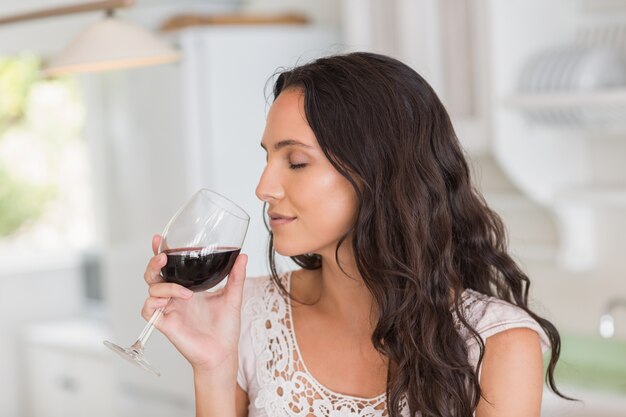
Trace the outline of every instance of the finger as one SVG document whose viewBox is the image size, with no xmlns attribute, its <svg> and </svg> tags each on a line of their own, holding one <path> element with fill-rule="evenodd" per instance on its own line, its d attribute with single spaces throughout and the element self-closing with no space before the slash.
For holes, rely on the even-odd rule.
<svg viewBox="0 0 626 417">
<path fill-rule="evenodd" d="M 151 318 L 155 311 L 160 308 L 164 308 L 167 304 L 169 300 L 168 298 L 161 298 L 149 297 L 145 302 L 141 311 L 141 315 L 147 322 Z"/>
<path fill-rule="evenodd" d="M 152 284 L 163 281 L 163 280 L 160 274 L 162 268 L 166 265 L 167 261 L 167 255 L 163 253 L 151 258 L 148 264 L 144 273 L 144 279 L 148 284 Z"/>
<path fill-rule="evenodd" d="M 187 299 L 194 295 L 194 292 L 178 284 L 165 282 L 164 282 L 154 284 L 149 287 L 149 293 L 151 297 L 164 298 L 180 298 Z"/>
<path fill-rule="evenodd" d="M 225 288 L 225 296 L 233 302 L 240 306 L 241 300 L 243 296 L 243 290 L 246 273 L 246 268 L 248 257 L 246 254 L 240 254 L 237 258 L 233 266 L 229 275 L 227 284 Z"/>
<path fill-rule="evenodd" d="M 159 246 L 162 240 L 162 236 L 157 234 L 155 234 L 152 239 L 152 249 L 154 254 L 156 255 L 158 252 Z"/>
</svg>

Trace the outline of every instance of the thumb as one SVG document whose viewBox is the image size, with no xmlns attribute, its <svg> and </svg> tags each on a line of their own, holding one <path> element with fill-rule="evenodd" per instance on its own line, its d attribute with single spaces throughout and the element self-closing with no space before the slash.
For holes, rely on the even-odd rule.
<svg viewBox="0 0 626 417">
<path fill-rule="evenodd" d="M 155 234 L 152 239 L 152 249 L 155 256 L 156 254 L 157 256 L 160 243 L 161 243 L 162 237 L 161 235 Z"/>
<path fill-rule="evenodd" d="M 239 254 L 230 272 L 227 284 L 225 287 L 225 295 L 228 300 L 240 306 L 242 300 L 244 283 L 246 275 L 246 268 L 248 257 L 246 254 Z"/>
</svg>

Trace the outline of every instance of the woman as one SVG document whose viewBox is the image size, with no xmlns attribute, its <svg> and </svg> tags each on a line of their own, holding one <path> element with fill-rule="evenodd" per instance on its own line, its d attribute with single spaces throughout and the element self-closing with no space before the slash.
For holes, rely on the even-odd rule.
<svg viewBox="0 0 626 417">
<path fill-rule="evenodd" d="M 226 287 L 216 294 L 193 294 L 178 285 L 161 282 L 159 271 L 165 264 L 165 254 L 152 257 L 145 274 L 150 295 L 141 314 L 146 318 L 173 298 L 157 326 L 193 366 L 198 416 L 344 416 L 471 416 L 540 416 L 543 379 L 542 352 L 552 349 L 546 375 L 549 386 L 558 393 L 553 378 L 561 341 L 554 326 L 528 309 L 529 280 L 507 253 L 503 223 L 471 185 L 468 167 L 446 111 L 429 84 L 410 68 L 395 59 L 367 52 L 325 57 L 280 74 L 274 86 L 274 95 L 261 144 L 267 153 L 267 163 L 256 189 L 257 196 L 269 206 L 271 276 L 245 279 L 246 254 L 238 257 Z M 301 268 L 293 272 L 277 273 L 273 253 L 291 257 Z M 154 236 L 155 253 L 160 237 Z"/>
</svg>

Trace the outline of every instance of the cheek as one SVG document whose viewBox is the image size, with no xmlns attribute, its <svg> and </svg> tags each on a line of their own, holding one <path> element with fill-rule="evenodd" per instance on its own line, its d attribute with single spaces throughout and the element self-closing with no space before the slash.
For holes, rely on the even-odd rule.
<svg viewBox="0 0 626 417">
<path fill-rule="evenodd" d="M 286 198 L 289 206 L 293 208 L 297 214 L 298 220 L 291 226 L 275 229 L 274 234 L 274 245 L 277 252 L 285 256 L 293 256 L 308 253 L 316 253 L 330 246 L 335 246 L 340 237 L 344 235 L 353 224 L 356 211 L 356 195 L 350 183 L 332 168 L 311 169 L 296 176 L 291 177 L 289 181 L 283 183 Z"/>
<path fill-rule="evenodd" d="M 353 223 L 356 209 L 356 196 L 350 183 L 342 176 L 333 170 L 333 172 L 317 173 L 307 185 L 302 185 L 296 189 L 301 198 L 297 200 L 302 202 L 299 212 L 303 215 L 303 226 L 307 227 L 309 234 L 314 237 L 335 239 L 344 234 Z"/>
</svg>

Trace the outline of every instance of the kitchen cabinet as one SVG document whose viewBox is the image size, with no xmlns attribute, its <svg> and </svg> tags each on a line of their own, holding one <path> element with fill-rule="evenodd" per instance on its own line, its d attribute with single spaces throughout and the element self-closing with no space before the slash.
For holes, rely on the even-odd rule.
<svg viewBox="0 0 626 417">
<path fill-rule="evenodd" d="M 32 251 L 22 253 L 6 250 L 2 252 L 0 279 L 1 290 L 0 295 L 0 380 L 0 414 L 8 416 L 19 416 L 22 404 L 28 401 L 23 401 L 20 382 L 23 374 L 24 353 L 21 345 L 16 342 L 16 337 L 22 327 L 37 321 L 60 319 L 79 314 L 82 307 L 82 272 L 78 255 L 72 252 L 64 251 L 38 255 L 35 263 Z"/>
<path fill-rule="evenodd" d="M 114 389 L 110 361 L 114 359 L 100 341 L 107 337 L 102 323 L 85 319 L 79 319 L 30 325 L 24 330 L 22 340 L 25 365 L 24 385 L 26 390 L 26 417 L 82 417 L 87 415 L 97 417 L 108 417 L 115 414 L 112 401 Z"/>
</svg>

